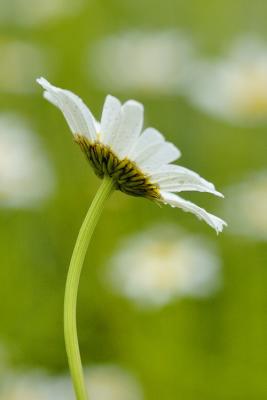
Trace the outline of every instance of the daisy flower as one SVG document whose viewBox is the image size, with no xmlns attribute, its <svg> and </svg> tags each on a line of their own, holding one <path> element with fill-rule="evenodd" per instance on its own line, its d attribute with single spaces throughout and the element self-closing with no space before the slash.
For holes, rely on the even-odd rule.
<svg viewBox="0 0 267 400">
<path fill-rule="evenodd" d="M 34 0 L 10 0 L 9 2 L 0 2 L 0 21 L 1 25 L 8 26 L 12 25 L 18 27 L 30 27 L 30 28 L 42 25 L 59 20 L 69 16 L 77 15 L 82 9 L 84 4 L 84 0 L 48 0 L 38 3 Z"/>
<path fill-rule="evenodd" d="M 215 293 L 221 285 L 221 262 L 213 243 L 199 236 L 187 234 L 172 226 L 162 224 L 124 239 L 118 249 L 107 263 L 107 281 L 117 293 L 131 300 L 144 309 L 161 307 L 176 299 L 185 298 L 205 298 Z"/>
<path fill-rule="evenodd" d="M 231 219 L 231 228 L 228 233 L 242 236 L 259 241 L 267 241 L 267 170 L 258 170 L 250 173 L 244 176 L 242 180 L 231 185 L 225 189 L 231 200 L 231 205 L 229 201 L 225 202 L 222 212 L 227 218 Z"/>
<path fill-rule="evenodd" d="M 97 41 L 89 47 L 87 57 L 88 59 L 86 71 L 88 75 L 88 79 L 92 79 L 92 73 L 94 79 L 104 88 L 113 88 L 121 92 L 129 92 L 158 95 L 176 95 L 177 92 L 182 92 L 190 76 L 191 70 L 190 66 L 194 65 L 195 52 L 192 40 L 179 31 L 173 29 L 169 30 L 135 31 L 137 30 L 122 31 L 115 35 L 104 37 Z M 109 63 L 106 62 L 108 56 Z"/>
<path fill-rule="evenodd" d="M 53 376 L 49 376 L 42 371 L 34 371 L 26 373 L 11 373 L 7 371 L 2 380 L 0 386 L 0 399 L 3 400 L 58 400 L 74 400 L 70 379 L 66 375 Z M 143 392 L 140 384 L 136 378 L 128 371 L 115 364 L 99 364 L 90 366 L 85 369 L 85 377 L 86 387 L 89 387 L 91 391 L 91 400 L 143 400 Z"/>
<path fill-rule="evenodd" d="M 195 77 L 188 90 L 189 97 L 193 104 L 210 114 L 236 124 L 243 125 L 254 125 L 266 123 L 267 119 L 267 48 L 265 43 L 258 39 L 251 37 L 246 37 L 238 39 L 234 42 L 226 56 L 217 60 L 200 62 L 195 69 Z"/>
<path fill-rule="evenodd" d="M 122 105 L 118 99 L 110 95 L 106 96 L 100 123 L 97 122 L 90 111 L 80 98 L 71 92 L 51 85 L 46 79 L 40 78 L 37 82 L 45 89 L 44 97 L 61 110 L 74 136 L 75 141 L 80 147 L 97 175 L 101 178 L 108 176 L 112 178 L 115 188 L 129 195 L 145 197 L 158 203 L 168 204 L 173 207 L 177 207 L 194 214 L 215 229 L 217 233 L 222 231 L 225 222 L 191 202 L 185 200 L 177 194 L 183 191 L 193 191 L 206 192 L 223 197 L 216 189 L 213 184 L 207 181 L 194 172 L 184 167 L 171 164 L 180 157 L 181 153 L 172 143 L 166 141 L 163 135 L 155 129 L 150 127 L 143 130 L 143 118 L 144 110 L 142 104 L 133 100 L 128 100 Z"/>
<path fill-rule="evenodd" d="M 91 398 L 93 400 L 143 400 L 142 388 L 137 380 L 131 373 L 115 364 L 100 364 L 89 367 L 85 371 L 85 378 L 86 384 L 90 390 Z"/>
<path fill-rule="evenodd" d="M 28 208 L 33 208 L 41 204 L 51 196 L 54 190 L 55 182 L 54 172 L 37 135 L 31 128 L 26 120 L 22 116 L 12 113 L 0 113 L 0 208 L 15 208 L 19 209 Z"/>
<path fill-rule="evenodd" d="M 148 128 L 143 131 L 143 105 L 131 99 L 122 105 L 118 99 L 110 95 L 106 96 L 100 123 L 96 121 L 90 111 L 78 96 L 69 91 L 58 88 L 52 85 L 43 78 L 39 78 L 38 83 L 45 89 L 44 97 L 61 110 L 74 136 L 75 141 L 79 145 L 95 172 L 102 180 L 100 187 L 87 213 L 78 235 L 71 259 L 66 283 L 64 307 L 64 325 L 65 341 L 72 380 L 77 400 L 88 400 L 87 390 L 82 367 L 78 341 L 76 317 L 76 310 L 79 281 L 85 256 L 93 233 L 106 201 L 115 188 L 127 194 L 146 198 L 155 202 L 167 204 L 193 213 L 199 218 L 204 220 L 218 232 L 222 231 L 225 222 L 192 203 L 183 199 L 175 193 L 190 190 L 210 193 L 221 196 L 215 189 L 214 185 L 208 182 L 195 173 L 187 169 L 171 163 L 179 158 L 180 152 L 173 144 L 166 141 L 162 134 L 153 128 Z"/>
<path fill-rule="evenodd" d="M 65 379 L 60 377 L 59 379 L 50 377 L 41 371 L 37 371 L 26 373 L 11 373 L 7 371 L 4 377 L 3 385 L 0 389 L 0 399 L 3 400 L 48 400 L 52 399 L 63 400 L 71 400 L 72 398 L 69 382 Z"/>
</svg>

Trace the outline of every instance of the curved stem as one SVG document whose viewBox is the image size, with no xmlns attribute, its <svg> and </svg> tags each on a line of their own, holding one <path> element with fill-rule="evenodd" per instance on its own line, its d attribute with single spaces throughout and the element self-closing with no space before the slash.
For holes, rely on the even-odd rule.
<svg viewBox="0 0 267 400">
<path fill-rule="evenodd" d="M 77 400 L 87 400 L 88 398 L 85 385 L 77 335 L 76 316 L 77 295 L 80 276 L 83 264 L 89 243 L 99 218 L 104 207 L 105 202 L 113 190 L 113 181 L 109 178 L 104 178 L 100 187 L 90 207 L 82 225 L 75 245 L 70 263 L 65 290 L 64 311 L 64 326 L 65 342 L 69 365 L 71 376 Z"/>
</svg>

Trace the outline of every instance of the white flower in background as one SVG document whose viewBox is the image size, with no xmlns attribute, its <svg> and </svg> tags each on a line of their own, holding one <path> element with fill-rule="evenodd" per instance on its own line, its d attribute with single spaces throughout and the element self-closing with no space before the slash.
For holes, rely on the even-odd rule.
<svg viewBox="0 0 267 400">
<path fill-rule="evenodd" d="M 88 61 L 89 69 L 86 65 L 86 71 L 93 73 L 93 78 L 98 80 L 99 84 L 108 90 L 125 91 L 139 91 L 151 93 L 166 94 L 176 94 L 177 90 L 181 90 L 188 77 L 193 56 L 193 46 L 190 40 L 175 30 L 167 31 L 144 31 L 146 32 L 134 31 L 124 32 L 119 35 L 111 36 L 101 39 L 89 48 L 88 57 Z"/>
<path fill-rule="evenodd" d="M 244 124 L 247 123 L 252 124 L 267 121 L 267 44 L 252 38 L 244 38 L 235 42 L 227 56 L 221 60 L 199 63 L 194 79 L 194 83 L 188 89 L 189 96 L 194 104 L 205 111 L 232 122 Z"/>
<path fill-rule="evenodd" d="M 85 372 L 85 376 L 86 384 L 92 400 L 142 400 L 143 396 L 141 388 L 139 384 L 135 378 L 126 371 L 115 365 L 101 365 L 88 368 Z"/>
<path fill-rule="evenodd" d="M 6 114 L 2 113 L 0 116 L 0 207 L 6 207 L 25 208 L 34 206 L 45 199 L 51 194 L 54 184 L 54 179 L 50 165 L 44 154 L 43 150 L 37 136 L 31 130 L 24 119 L 14 114 Z"/>
<path fill-rule="evenodd" d="M 15 374 L 7 373 L 4 377 L 4 381 L 0 387 L 0 400 L 74 400 L 75 396 L 69 378 L 64 376 L 49 376 L 42 372 L 35 372 L 33 373 Z M 90 400 L 142 400 L 143 396 L 141 388 L 138 382 L 131 374 L 117 366 L 108 364 L 106 365 L 93 366 L 85 370 L 85 376 L 86 384 L 90 393 Z"/>
<path fill-rule="evenodd" d="M 36 76 L 39 71 L 43 71 L 45 73 L 49 73 L 50 69 L 50 64 L 46 58 L 43 50 L 39 47 L 29 42 L 10 40 L 3 38 L 0 42 L 0 52 L 1 56 L 0 69 L 0 92 L 20 94 L 25 94 L 33 92 L 35 88 L 33 83 Z M 0 2 L 0 4 L 9 4 L 9 1 Z"/>
<path fill-rule="evenodd" d="M 74 396 L 70 384 L 68 380 L 64 378 L 57 378 L 49 377 L 45 374 L 41 372 L 35 372 L 33 373 L 12 374 L 10 373 L 5 375 L 3 385 L 0 389 L 0 400 L 70 400 L 74 400 Z"/>
<path fill-rule="evenodd" d="M 29 0 L 9 0 L 0 2 L 0 22 L 2 25 L 11 23 L 20 26 L 35 26 L 56 20 L 59 18 L 67 16 L 72 16 L 81 10 L 84 0 L 47 0 L 43 1 Z"/>
<path fill-rule="evenodd" d="M 218 289 L 220 282 L 220 261 L 212 244 L 198 236 L 192 236 L 184 234 L 177 229 L 163 225 L 128 238 L 121 245 L 110 261 L 107 270 L 107 280 L 115 291 L 144 307 L 158 307 L 166 304 L 175 299 L 185 297 L 193 297 L 200 298 L 210 296 Z"/>
<path fill-rule="evenodd" d="M 131 99 L 122 105 L 118 99 L 110 95 L 106 97 L 100 124 L 96 122 L 90 111 L 78 96 L 69 91 L 54 87 L 42 77 L 37 81 L 45 90 L 44 97 L 60 109 L 63 113 L 74 136 L 75 140 L 80 146 L 97 175 L 102 178 L 106 175 L 112 177 L 116 188 L 127 194 L 148 198 L 158 203 L 162 203 L 181 208 L 185 211 L 191 212 L 215 229 L 217 233 L 222 231 L 225 222 L 201 208 L 173 193 L 175 192 L 188 191 L 206 192 L 221 196 L 215 189 L 214 185 L 190 170 L 177 165 L 169 164 L 180 157 L 180 152 L 173 144 L 166 141 L 162 134 L 153 128 L 148 128 L 143 131 L 143 105 Z"/>
<path fill-rule="evenodd" d="M 227 195 L 227 199 L 231 199 L 231 205 L 229 200 L 225 202 L 224 209 L 224 213 L 231 221 L 231 227 L 229 232 L 259 240 L 267 241 L 267 170 L 252 173 L 240 182 L 227 188 L 226 187 Z"/>
</svg>

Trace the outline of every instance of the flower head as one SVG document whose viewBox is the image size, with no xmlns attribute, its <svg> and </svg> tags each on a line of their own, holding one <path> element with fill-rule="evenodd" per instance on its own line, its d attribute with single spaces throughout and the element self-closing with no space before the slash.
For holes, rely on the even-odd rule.
<svg viewBox="0 0 267 400">
<path fill-rule="evenodd" d="M 201 237 L 188 235 L 174 227 L 166 225 L 161 225 L 125 239 L 108 262 L 107 275 L 107 280 L 115 291 L 133 301 L 142 307 L 160 307 L 176 299 L 185 297 L 204 298 L 215 293 L 220 284 L 221 266 L 220 260 L 212 243 Z"/>
<path fill-rule="evenodd" d="M 138 30 L 122 31 L 117 35 L 107 36 L 90 45 L 88 52 L 88 63 L 91 68 L 87 68 L 87 72 L 93 73 L 93 77 L 102 87 L 109 88 L 113 88 L 121 92 L 125 92 L 129 91 L 157 95 L 175 94 L 183 89 L 189 77 L 190 71 L 190 65 L 194 65 L 194 47 L 192 41 L 180 32 L 172 29 L 170 30 L 162 30 L 142 31 Z M 108 63 L 105 61 L 109 59 Z"/>
<path fill-rule="evenodd" d="M 95 365 L 90 367 L 85 370 L 85 378 L 86 384 L 90 390 L 90 393 L 92 400 L 143 400 L 143 395 L 141 387 L 139 383 L 134 376 L 127 371 L 114 364 L 101 364 L 99 365 Z"/>
<path fill-rule="evenodd" d="M 171 143 L 166 141 L 162 134 L 153 128 L 146 128 L 143 132 L 143 107 L 140 103 L 130 99 L 122 105 L 118 99 L 110 95 L 106 97 L 100 124 L 95 120 L 90 111 L 78 96 L 69 91 L 55 87 L 43 78 L 39 78 L 38 83 L 45 89 L 44 97 L 59 108 L 64 115 L 76 141 L 82 149 L 97 175 L 101 177 L 108 176 L 113 179 L 115 188 L 130 195 L 146 197 L 160 203 L 169 204 L 174 207 L 179 207 L 186 211 L 192 212 L 199 218 L 204 220 L 218 232 L 222 231 L 225 222 L 192 203 L 183 199 L 173 192 L 192 191 L 208 192 L 218 196 L 223 196 L 216 191 L 213 184 L 205 180 L 191 170 L 171 163 L 179 158 L 182 153 Z"/>
<path fill-rule="evenodd" d="M 267 117 L 267 49 L 265 44 L 261 41 L 254 38 L 246 37 L 235 41 L 227 56 L 217 61 L 209 61 L 201 63 L 196 67 L 196 77 L 194 82 L 189 90 L 189 96 L 192 102 L 205 111 L 233 123 L 244 124 L 250 124 L 266 123 Z"/>
<path fill-rule="evenodd" d="M 40 204 L 52 194 L 54 187 L 54 175 L 50 164 L 45 154 L 37 135 L 32 130 L 25 119 L 18 115 L 6 113 L 0 113 L 0 207 L 9 208 L 27 208 L 36 206 Z"/>
<path fill-rule="evenodd" d="M 1 25 L 12 25 L 19 26 L 34 27 L 54 21 L 61 19 L 70 15 L 72 16 L 80 12 L 84 4 L 84 0 L 47 0 L 43 2 L 39 2 L 38 7 L 35 0 L 12 0 L 10 1 L 0 3 L 0 21 Z M 15 8 L 16 12 L 13 12 Z"/>
<path fill-rule="evenodd" d="M 74 399 L 70 381 L 68 376 L 63 375 L 55 376 L 49 376 L 42 371 L 34 371 L 26 373 L 13 373 L 10 371 L 6 371 L 3 381 L 0 385 L 0 400 L 49 400 L 53 399 L 60 400 L 72 400 Z M 137 379 L 128 371 L 115 364 L 99 364 L 90 366 L 85 369 L 85 378 L 86 386 L 91 390 L 90 399 L 95 400 L 142 400 L 143 396 L 142 389 Z"/>
<path fill-rule="evenodd" d="M 223 212 L 227 217 L 231 219 L 231 228 L 229 232 L 230 233 L 247 237 L 247 238 L 262 241 L 267 241 L 267 170 L 258 170 L 260 171 L 251 172 L 238 182 L 226 188 L 226 192 L 230 195 L 227 197 L 231 198 L 231 202 L 225 202 Z"/>
<path fill-rule="evenodd" d="M 36 399 L 41 400 L 47 400 L 56 398 L 58 400 L 69 400 L 73 397 L 70 394 L 70 387 L 68 380 L 60 377 L 59 379 L 50 377 L 41 371 L 37 371 L 26 373 L 12 373 L 8 370 L 4 377 L 3 384 L 0 388 L 0 396 L 1 400 L 32 400 Z"/>
</svg>

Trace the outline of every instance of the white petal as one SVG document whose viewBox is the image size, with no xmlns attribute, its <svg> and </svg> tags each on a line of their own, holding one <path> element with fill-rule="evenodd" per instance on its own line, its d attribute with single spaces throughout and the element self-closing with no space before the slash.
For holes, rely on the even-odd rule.
<svg viewBox="0 0 267 400">
<path fill-rule="evenodd" d="M 139 159 L 145 159 L 153 153 L 158 146 L 158 145 L 163 143 L 165 140 L 162 134 L 155 129 L 150 127 L 146 129 L 145 129 L 143 133 L 141 134 L 129 155 L 129 158 L 134 161 L 139 157 Z"/>
<path fill-rule="evenodd" d="M 94 123 L 95 129 L 97 133 L 100 133 L 101 129 L 101 125 L 100 122 L 95 119 L 94 118 Z"/>
<path fill-rule="evenodd" d="M 140 134 L 143 124 L 143 114 L 144 112 L 143 105 L 133 100 L 128 100 L 122 107 L 121 112 L 122 110 L 121 122 L 115 139 L 112 144 L 112 148 L 117 155 L 122 158 L 127 156 L 131 150 Z"/>
<path fill-rule="evenodd" d="M 59 107 L 59 104 L 56 98 L 56 97 L 46 90 L 45 90 L 43 94 L 43 97 L 51 103 L 57 107 Z"/>
<path fill-rule="evenodd" d="M 157 172 L 151 175 L 151 181 L 159 184 L 161 190 L 173 192 L 190 191 L 208 192 L 223 198 L 223 196 L 221 193 L 217 192 L 213 184 L 207 181 L 196 173 L 186 168 L 176 165 L 167 165 L 162 168 Z"/>
<path fill-rule="evenodd" d="M 202 208 L 199 207 L 193 203 L 189 201 L 187 201 L 182 198 L 181 197 L 169 192 L 161 192 L 162 197 L 164 202 L 167 204 L 171 205 L 173 207 L 177 207 L 182 209 L 187 212 L 190 212 L 196 215 L 199 219 L 203 219 L 206 223 L 216 230 L 217 234 L 222 231 L 224 226 L 227 226 L 226 222 L 219 218 L 209 213 Z"/>
<path fill-rule="evenodd" d="M 152 153 L 147 148 L 147 153 L 141 154 L 135 160 L 137 164 L 143 171 L 148 173 L 152 173 L 158 170 L 162 166 L 166 164 L 170 163 L 178 159 L 181 154 L 179 150 L 172 143 L 168 142 L 164 142 L 157 145 Z"/>
<path fill-rule="evenodd" d="M 44 97 L 53 104 L 57 106 L 62 112 L 73 134 L 81 134 L 87 136 L 91 140 L 96 140 L 96 131 L 93 117 L 90 111 L 80 98 L 68 90 L 64 90 L 51 85 L 48 81 L 43 78 L 39 78 L 37 81 L 45 90 Z"/>
<path fill-rule="evenodd" d="M 102 142 L 108 145 L 112 145 L 118 131 L 121 119 L 121 105 L 120 101 L 116 98 L 110 95 L 108 95 L 105 100 L 101 120 L 101 138 Z"/>
</svg>

